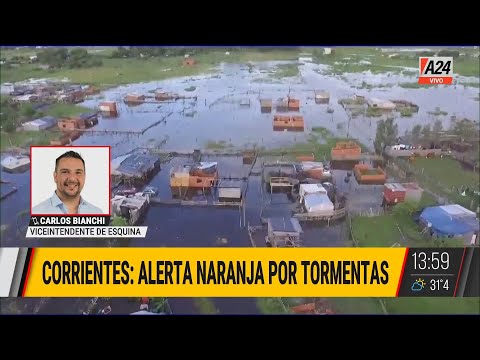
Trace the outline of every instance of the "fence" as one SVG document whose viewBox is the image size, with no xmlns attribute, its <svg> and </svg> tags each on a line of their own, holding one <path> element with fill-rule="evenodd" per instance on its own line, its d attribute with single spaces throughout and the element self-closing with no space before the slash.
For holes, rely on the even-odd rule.
<svg viewBox="0 0 480 360">
<path fill-rule="evenodd" d="M 348 220 L 346 223 L 348 224 L 349 229 L 348 233 L 355 247 L 359 247 L 359 243 L 357 239 L 355 237 L 353 231 L 353 227 L 352 220 L 349 214 L 348 216 L 347 214 Z M 387 310 L 385 301 L 383 299 L 379 298 L 376 299 L 378 300 L 380 307 L 381 307 L 384 314 L 387 315 L 389 314 Z"/>
</svg>

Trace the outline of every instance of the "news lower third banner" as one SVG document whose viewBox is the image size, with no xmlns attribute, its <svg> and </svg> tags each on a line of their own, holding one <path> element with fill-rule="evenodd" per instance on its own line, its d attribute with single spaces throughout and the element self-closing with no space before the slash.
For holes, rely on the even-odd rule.
<svg viewBox="0 0 480 360">
<path fill-rule="evenodd" d="M 111 226 L 109 216 L 76 216 L 50 215 L 48 216 L 31 216 L 29 224 L 26 234 L 26 238 L 145 238 L 147 233 L 147 226 Z"/>
<path fill-rule="evenodd" d="M 479 296 L 480 253 L 478 247 L 460 248 L 236 248 L 0 248 L 0 296 L 5 297 L 405 297 L 428 297 L 439 296 L 448 297 Z"/>
</svg>

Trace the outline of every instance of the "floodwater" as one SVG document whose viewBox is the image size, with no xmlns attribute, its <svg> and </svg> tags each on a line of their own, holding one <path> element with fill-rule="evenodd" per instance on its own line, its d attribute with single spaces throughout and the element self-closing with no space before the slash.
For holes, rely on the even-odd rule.
<svg viewBox="0 0 480 360">
<path fill-rule="evenodd" d="M 397 86 L 401 82 L 416 82 L 415 78 L 384 74 L 345 74 L 341 77 L 320 75 L 323 65 L 305 64 L 300 67 L 301 77 L 281 80 L 270 80 L 267 73 L 279 62 L 268 62 L 255 65 L 251 73 L 245 65 L 233 64 L 223 65 L 216 74 L 117 87 L 81 104 L 94 110 L 100 101 L 113 100 L 117 102 L 119 116 L 115 118 L 102 117 L 95 129 L 123 130 L 141 131 L 170 114 L 163 122 L 139 135 L 82 135 L 73 145 L 111 145 L 114 157 L 128 152 L 137 147 L 161 147 L 167 151 L 191 151 L 204 148 L 209 141 L 227 143 L 228 149 L 261 146 L 268 148 L 285 146 L 304 141 L 312 128 L 321 126 L 340 136 L 350 135 L 371 146 L 375 134 L 377 118 L 358 117 L 350 120 L 338 100 L 355 94 L 386 99 L 403 99 L 416 103 L 420 108 L 418 114 L 397 120 L 400 135 L 417 124 L 433 124 L 435 118 L 427 113 L 438 107 L 449 115 L 438 117 L 446 128 L 450 125 L 450 116 L 479 120 L 478 88 L 470 88 L 459 85 L 416 89 L 407 89 Z M 28 171 L 22 174 L 9 174 L 2 171 L 1 178 L 12 182 L 19 188 L 18 192 L 1 201 L 0 215 L 2 227 L 1 247 L 30 246 L 148 246 L 208 247 L 212 246 L 244 247 L 251 246 L 246 229 L 240 226 L 240 214 L 238 209 L 169 206 L 152 205 L 143 221 L 149 228 L 146 239 L 135 239 L 114 244 L 102 239 L 24 239 L 28 217 L 18 214 L 30 208 L 30 175 Z M 275 111 L 269 114 L 261 114 L 259 98 L 277 99 L 289 95 L 301 100 L 300 114 L 305 117 L 305 132 L 273 132 L 272 119 Z M 373 209 L 379 206 L 381 199 L 381 187 L 356 184 L 353 175 L 350 182 L 344 182 L 346 170 L 333 170 L 339 192 L 347 194 L 357 209 Z M 329 225 L 303 224 L 304 234 L 303 246 L 348 246 L 342 222 Z M 197 98 L 162 104 L 148 103 L 129 108 L 122 99 L 128 92 L 150 95 L 157 89 Z M 246 222 L 251 225 L 259 225 L 260 213 L 265 194 L 260 191 L 260 177 L 250 177 L 246 205 Z M 214 299 L 220 313 L 258 313 L 254 299 Z M 219 161 L 221 176 L 243 177 L 248 173 L 249 165 L 242 165 L 242 158 L 227 157 L 203 160 Z M 162 170 L 149 183 L 161 189 L 160 197 L 167 198 L 171 196 L 168 181 L 169 168 L 188 159 L 179 157 L 162 166 Z M 172 310 L 179 313 L 196 313 L 191 299 L 172 299 Z M 322 89 L 330 92 L 330 103 L 319 105 L 314 102 L 314 89 Z M 356 89 L 363 81 L 373 85 L 393 85 L 389 87 L 366 89 Z M 272 203 L 289 201 L 284 195 L 273 195 Z M 187 92 L 184 88 L 196 86 L 195 91 Z M 334 113 L 327 113 L 327 106 L 333 109 Z M 283 204 L 270 206 L 283 209 Z M 248 98 L 249 106 L 241 105 Z M 478 77 L 470 80 L 478 83 Z"/>
</svg>

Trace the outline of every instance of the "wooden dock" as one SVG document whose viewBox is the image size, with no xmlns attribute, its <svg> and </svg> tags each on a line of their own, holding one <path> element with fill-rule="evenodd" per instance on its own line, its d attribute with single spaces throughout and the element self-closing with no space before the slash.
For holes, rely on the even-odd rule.
<svg viewBox="0 0 480 360">
<path fill-rule="evenodd" d="M 135 135 L 140 136 L 150 129 L 158 125 L 163 122 L 165 122 L 167 118 L 173 114 L 173 112 L 170 112 L 161 119 L 157 121 L 145 128 L 140 130 L 126 130 L 122 129 L 118 130 L 106 129 L 96 129 L 92 128 L 86 129 L 76 129 L 75 131 L 81 132 L 82 134 L 99 135 Z"/>
</svg>

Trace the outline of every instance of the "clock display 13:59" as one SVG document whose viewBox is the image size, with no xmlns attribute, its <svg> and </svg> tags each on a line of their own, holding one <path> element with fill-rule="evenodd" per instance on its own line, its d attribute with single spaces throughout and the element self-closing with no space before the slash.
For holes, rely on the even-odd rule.
<svg viewBox="0 0 480 360">
<path fill-rule="evenodd" d="M 415 252 L 412 254 L 413 260 L 413 265 L 415 270 L 445 270 L 449 269 L 449 252 L 437 252 L 433 251 L 428 253 L 424 252 Z"/>
</svg>

